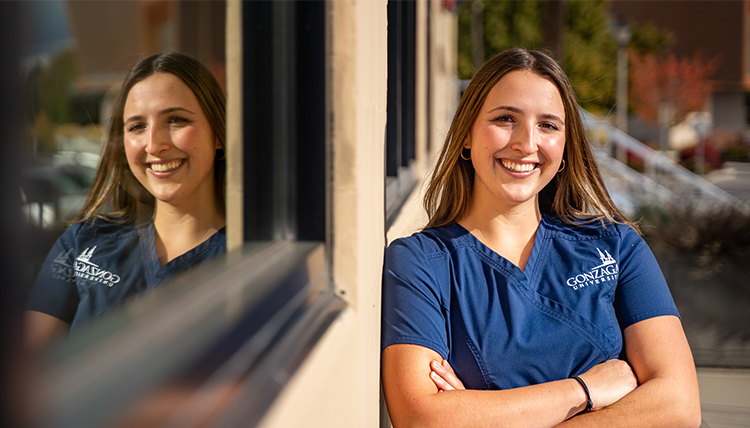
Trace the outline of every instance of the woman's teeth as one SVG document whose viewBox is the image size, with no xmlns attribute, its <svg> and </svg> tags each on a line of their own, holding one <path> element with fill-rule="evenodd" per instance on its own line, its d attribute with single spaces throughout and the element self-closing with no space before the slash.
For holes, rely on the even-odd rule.
<svg viewBox="0 0 750 428">
<path fill-rule="evenodd" d="M 501 163 L 504 167 L 514 172 L 529 172 L 536 168 L 536 163 L 525 163 L 521 164 L 502 159 Z"/>
<path fill-rule="evenodd" d="M 167 172 L 175 169 L 182 164 L 182 160 L 177 160 L 162 164 L 149 164 L 149 167 L 153 170 L 157 172 Z"/>
</svg>

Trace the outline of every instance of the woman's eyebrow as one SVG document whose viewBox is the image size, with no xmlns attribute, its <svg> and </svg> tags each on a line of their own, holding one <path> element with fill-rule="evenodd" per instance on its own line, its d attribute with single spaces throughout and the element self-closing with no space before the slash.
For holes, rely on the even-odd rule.
<svg viewBox="0 0 750 428">
<path fill-rule="evenodd" d="M 549 113 L 545 114 L 542 114 L 540 117 L 544 119 L 555 120 L 560 122 L 564 124 L 565 122 L 563 119 L 556 115 Z"/>
<path fill-rule="evenodd" d="M 171 107 L 162 110 L 158 112 L 159 115 L 163 115 L 178 111 L 182 111 L 190 113 L 195 114 L 194 112 L 190 110 L 183 107 Z M 141 115 L 134 115 L 124 120 L 124 122 L 135 121 L 143 120 L 145 116 Z"/>
<path fill-rule="evenodd" d="M 186 108 L 182 107 L 172 107 L 163 110 L 158 113 L 161 115 L 166 114 L 177 111 L 184 111 L 192 114 L 196 114 L 194 112 Z"/>
<path fill-rule="evenodd" d="M 487 113 L 495 112 L 493 111 L 500 110 L 506 110 L 511 111 L 517 113 L 524 113 L 522 112 L 524 111 L 519 108 L 511 106 L 498 106 L 488 111 L 490 112 Z"/>
</svg>

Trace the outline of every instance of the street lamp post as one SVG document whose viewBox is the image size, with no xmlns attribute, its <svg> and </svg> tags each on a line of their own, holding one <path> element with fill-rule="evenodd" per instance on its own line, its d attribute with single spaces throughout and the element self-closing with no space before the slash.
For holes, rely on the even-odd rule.
<svg viewBox="0 0 750 428">
<path fill-rule="evenodd" d="M 616 123 L 619 130 L 628 134 L 628 53 L 627 49 L 632 35 L 631 29 L 626 20 L 621 18 L 616 25 L 615 30 L 615 37 L 618 45 L 616 83 L 617 87 L 616 96 Z M 616 158 L 621 162 L 627 164 L 627 149 L 621 145 L 616 148 Z"/>
</svg>

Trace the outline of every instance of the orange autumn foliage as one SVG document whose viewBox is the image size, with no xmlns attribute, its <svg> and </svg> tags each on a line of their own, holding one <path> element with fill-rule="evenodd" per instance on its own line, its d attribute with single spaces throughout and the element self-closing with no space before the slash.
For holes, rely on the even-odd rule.
<svg viewBox="0 0 750 428">
<path fill-rule="evenodd" d="M 719 55 L 709 60 L 705 59 L 701 51 L 697 51 L 692 57 L 678 58 L 673 54 L 658 58 L 651 54 L 640 55 L 630 52 L 630 96 L 636 111 L 642 118 L 653 123 L 657 122 L 659 106 L 663 103 L 671 103 L 674 114 L 673 118 L 674 123 L 680 122 L 688 112 L 700 110 L 705 104 L 712 88 L 710 78 L 719 66 L 721 60 Z"/>
</svg>

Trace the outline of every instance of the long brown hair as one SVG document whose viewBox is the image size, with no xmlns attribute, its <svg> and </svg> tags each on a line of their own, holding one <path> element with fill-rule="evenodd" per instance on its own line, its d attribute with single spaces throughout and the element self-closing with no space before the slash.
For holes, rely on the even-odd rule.
<svg viewBox="0 0 750 428">
<path fill-rule="evenodd" d="M 637 229 L 637 225 L 626 219 L 612 201 L 602 180 L 595 157 L 584 130 L 576 97 L 569 80 L 560 66 L 546 53 L 518 48 L 514 48 L 496 54 L 478 69 L 461 98 L 423 200 L 429 221 L 426 227 L 438 227 L 455 223 L 466 214 L 472 192 L 474 177 L 474 169 L 471 162 L 460 158 L 465 140 L 469 137 L 472 126 L 488 94 L 498 81 L 509 72 L 519 70 L 530 71 L 550 80 L 557 86 L 563 102 L 566 120 L 565 126 L 566 140 L 563 156 L 566 165 L 539 194 L 540 209 L 546 214 L 559 217 L 563 221 L 570 224 L 606 219 L 613 222 L 631 225 Z"/>
<path fill-rule="evenodd" d="M 141 210 L 153 209 L 155 199 L 138 181 L 129 168 L 124 148 L 124 108 L 129 92 L 136 84 L 157 73 L 170 73 L 181 79 L 195 95 L 221 147 L 225 151 L 225 95 L 216 79 L 209 69 L 199 61 L 187 55 L 176 52 L 169 52 L 149 56 L 138 62 L 129 72 L 119 92 L 115 102 L 103 154 L 91 189 L 87 199 L 74 222 L 85 222 L 93 217 L 104 218 L 111 221 L 122 222 L 134 220 Z M 215 193 L 220 210 L 224 213 L 226 164 L 223 158 L 214 160 Z"/>
</svg>

